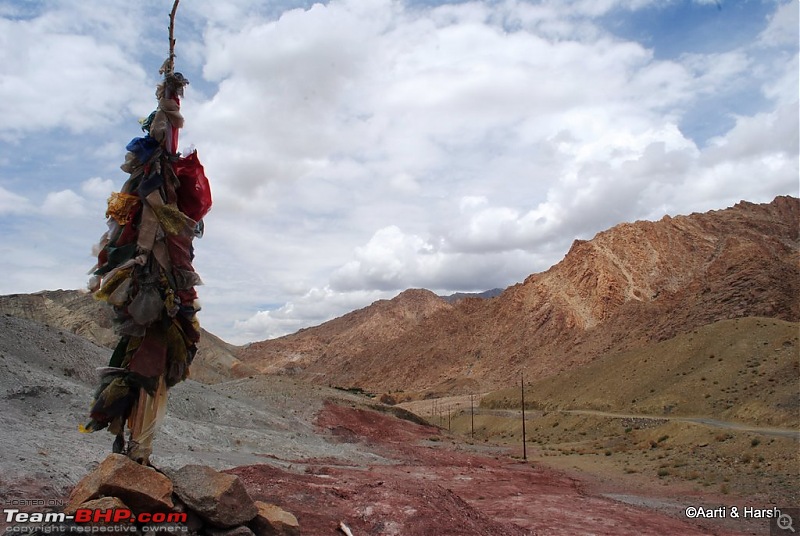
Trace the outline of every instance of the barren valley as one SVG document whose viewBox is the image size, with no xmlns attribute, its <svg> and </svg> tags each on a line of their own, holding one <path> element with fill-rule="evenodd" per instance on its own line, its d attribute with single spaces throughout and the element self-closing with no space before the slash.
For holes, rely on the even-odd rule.
<svg viewBox="0 0 800 536">
<path fill-rule="evenodd" d="M 357 534 L 543 534 L 768 534 L 770 519 L 688 518 L 685 509 L 796 507 L 800 502 L 800 239 L 800 201 L 784 196 L 764 206 L 744 203 L 722 211 L 617 226 L 587 242 L 576 242 L 561 263 L 493 297 L 446 300 L 419 288 L 289 336 L 236 348 L 207 333 L 188 381 L 171 389 L 167 420 L 156 441 L 153 465 L 165 470 L 199 462 L 238 475 L 252 497 L 275 504 L 297 515 L 301 534 L 334 534 L 343 521 Z M 88 295 L 75 291 L 48 291 L 34 295 L 0 296 L 0 402 L 5 428 L 0 440 L 0 487 L 4 501 L 46 500 L 56 509 L 74 484 L 110 452 L 112 437 L 108 433 L 78 434 L 96 381 L 95 368 L 106 364 L 114 336 L 109 314 Z"/>
</svg>

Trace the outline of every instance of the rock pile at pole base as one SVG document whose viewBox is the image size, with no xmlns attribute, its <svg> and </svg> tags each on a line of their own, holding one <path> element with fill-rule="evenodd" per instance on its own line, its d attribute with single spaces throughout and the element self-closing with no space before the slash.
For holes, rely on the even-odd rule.
<svg viewBox="0 0 800 536">
<path fill-rule="evenodd" d="M 95 525 L 126 524 L 129 533 L 167 532 L 181 534 L 216 536 L 287 536 L 299 534 L 299 525 L 295 516 L 276 506 L 252 499 L 237 476 L 224 473 L 203 465 L 187 465 L 177 470 L 161 472 L 154 468 L 141 465 L 121 454 L 111 454 L 73 488 L 63 513 L 71 517 L 80 511 L 91 510 L 97 512 L 130 512 L 131 518 L 114 522 L 101 515 Z M 165 521 L 161 523 L 144 523 L 141 519 Z"/>
</svg>

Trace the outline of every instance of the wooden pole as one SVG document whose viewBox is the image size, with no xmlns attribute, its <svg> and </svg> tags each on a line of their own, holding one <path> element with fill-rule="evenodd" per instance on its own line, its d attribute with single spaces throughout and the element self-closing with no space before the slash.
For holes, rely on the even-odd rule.
<svg viewBox="0 0 800 536">
<path fill-rule="evenodd" d="M 169 52 L 167 74 L 171 74 L 174 72 L 175 44 L 174 31 L 175 17 L 180 0 L 174 0 L 173 6 L 169 16 L 170 20 L 169 29 Z"/>
<path fill-rule="evenodd" d="M 522 416 L 522 431 L 523 453 L 523 460 L 527 461 L 526 438 L 525 408 L 524 382 L 524 373 L 521 373 L 521 394 Z"/>
<path fill-rule="evenodd" d="M 471 438 L 475 439 L 474 438 L 474 407 L 473 400 L 474 396 L 472 393 L 470 396 L 471 419 Z"/>
</svg>

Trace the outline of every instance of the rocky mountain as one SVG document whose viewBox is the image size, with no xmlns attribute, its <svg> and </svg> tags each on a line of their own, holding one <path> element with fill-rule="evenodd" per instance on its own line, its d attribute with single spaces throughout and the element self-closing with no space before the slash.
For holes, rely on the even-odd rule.
<svg viewBox="0 0 800 536">
<path fill-rule="evenodd" d="M 504 289 L 499 288 L 495 288 L 483 292 L 477 293 L 464 293 L 460 292 L 451 294 L 446 296 L 441 296 L 444 300 L 450 303 L 454 303 L 463 299 L 470 298 L 480 298 L 487 299 L 492 298 L 498 296 L 502 293 Z"/>
<path fill-rule="evenodd" d="M 426 290 L 412 290 L 293 335 L 236 349 L 207 333 L 193 374 L 250 376 L 207 385 L 189 379 L 170 390 L 169 409 L 155 444 L 154 464 L 172 483 L 173 509 L 196 517 L 189 527 L 216 527 L 180 488 L 180 470 L 201 464 L 238 477 L 251 499 L 295 514 L 300 534 L 326 534 L 348 526 L 357 534 L 668 534 L 747 534 L 766 531 L 767 519 L 686 519 L 686 496 L 698 504 L 747 504 L 766 509 L 782 502 L 797 503 L 797 409 L 800 201 L 783 196 L 763 206 L 743 203 L 727 210 L 617 226 L 573 247 L 561 262 L 490 299 L 464 298 L 452 304 Z M 109 350 L 85 339 L 115 343 L 106 309 L 82 292 L 54 291 L 0 297 L 0 407 L 6 432 L 0 435 L 0 486 L 23 512 L 41 512 L 39 500 L 56 507 L 85 488 L 75 483 L 105 467 L 111 435 L 77 433 L 97 378 L 95 368 L 107 361 Z M 518 381 L 521 370 L 526 374 L 527 427 L 531 462 L 521 462 L 519 413 L 516 388 L 484 397 L 473 412 L 453 412 L 446 400 L 415 402 L 439 411 L 439 425 L 471 439 L 465 442 L 441 429 L 411 421 L 401 408 L 297 379 L 374 391 L 418 390 L 414 395 L 481 391 Z M 86 508 L 137 508 L 133 503 L 106 497 Z M 250 375 L 248 368 L 275 372 L 279 375 Z M 589 481 L 578 476 L 582 470 L 596 471 Z"/>
<path fill-rule="evenodd" d="M 587 241 L 575 241 L 564 259 L 545 272 L 535 274 L 489 301 L 470 297 L 451 304 L 425 290 L 412 290 L 318 326 L 281 338 L 252 344 L 238 355 L 243 362 L 263 372 L 289 374 L 321 384 L 356 387 L 370 391 L 467 392 L 503 387 L 517 380 L 521 371 L 533 381 L 587 364 L 608 353 L 620 352 L 658 342 L 720 320 L 756 316 L 793 321 L 800 319 L 800 199 L 782 195 L 766 205 L 743 202 L 724 210 L 617 225 Z"/>
<path fill-rule="evenodd" d="M 291 335 L 267 341 L 254 343 L 243 349 L 239 355 L 242 361 L 257 368 L 259 372 L 297 374 L 303 377 L 316 379 L 319 383 L 327 383 L 329 369 L 340 367 L 348 371 L 357 364 L 352 358 L 356 355 L 369 355 L 370 349 L 377 344 L 389 344 L 410 334 L 420 327 L 427 319 L 443 311 L 451 311 L 454 307 L 432 292 L 421 289 L 412 289 L 404 292 L 391 300 L 379 300 L 365 308 L 357 310 L 312 328 L 308 328 Z M 344 382 L 341 386 L 348 386 L 351 382 Z"/>
<path fill-rule="evenodd" d="M 71 290 L 54 290 L 27 294 L 16 294 L 0 296 L 0 314 L 31 320 L 66 330 L 91 341 L 98 345 L 113 348 L 118 339 L 113 330 L 111 308 L 95 300 L 86 292 Z"/>
<path fill-rule="evenodd" d="M 0 296 L 0 314 L 22 318 L 63 329 L 80 336 L 100 346 L 114 348 L 119 338 L 114 332 L 112 322 L 113 314 L 109 306 L 94 299 L 89 293 L 75 290 L 56 290 L 25 294 L 17 294 Z M 251 372 L 247 367 L 242 365 L 235 356 L 236 347 L 203 330 L 196 358 L 191 370 L 192 378 L 203 383 L 214 383 L 232 378 L 234 373 L 245 376 Z"/>
</svg>

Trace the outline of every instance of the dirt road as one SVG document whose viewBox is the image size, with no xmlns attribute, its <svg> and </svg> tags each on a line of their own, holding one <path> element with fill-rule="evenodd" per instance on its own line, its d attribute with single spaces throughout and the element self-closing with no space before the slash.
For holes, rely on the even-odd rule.
<svg viewBox="0 0 800 536">
<path fill-rule="evenodd" d="M 562 410 L 563 413 L 582 415 L 589 415 L 612 418 L 639 419 L 684 422 L 719 428 L 729 429 L 765 435 L 791 438 L 800 441 L 800 430 L 781 428 L 759 427 L 741 423 L 723 421 L 706 417 L 661 416 L 628 414 L 598 411 L 592 410 Z"/>
<path fill-rule="evenodd" d="M 702 416 L 691 417 L 685 416 L 633 414 L 592 410 L 553 410 L 561 413 L 623 419 L 638 419 L 658 421 L 670 421 L 691 423 L 706 426 L 754 433 L 769 436 L 786 437 L 800 441 L 800 430 L 786 428 L 760 427 L 747 424 L 720 420 Z M 404 408 L 432 421 L 442 422 L 446 423 L 447 415 L 463 411 L 481 415 L 507 416 L 519 419 L 521 415 L 521 410 L 490 409 L 479 408 L 480 395 L 450 397 L 434 400 L 408 402 L 398 405 Z M 526 410 L 526 420 L 536 419 L 543 412 L 535 410 Z"/>
</svg>

